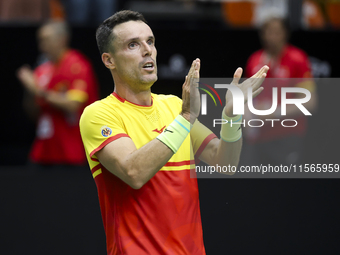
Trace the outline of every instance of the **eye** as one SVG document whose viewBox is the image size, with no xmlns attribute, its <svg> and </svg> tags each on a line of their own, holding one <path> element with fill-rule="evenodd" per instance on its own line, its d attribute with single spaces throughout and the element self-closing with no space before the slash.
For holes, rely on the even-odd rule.
<svg viewBox="0 0 340 255">
<path fill-rule="evenodd" d="M 154 40 L 152 39 L 150 39 L 146 42 L 150 45 L 153 45 L 154 44 Z"/>
<path fill-rule="evenodd" d="M 130 42 L 132 43 L 129 43 L 128 47 L 132 49 L 138 46 L 138 43 L 134 42 Z"/>
</svg>

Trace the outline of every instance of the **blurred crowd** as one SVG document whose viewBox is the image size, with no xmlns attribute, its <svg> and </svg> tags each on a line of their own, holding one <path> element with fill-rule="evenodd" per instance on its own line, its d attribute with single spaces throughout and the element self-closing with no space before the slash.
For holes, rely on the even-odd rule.
<svg viewBox="0 0 340 255">
<path fill-rule="evenodd" d="M 155 3 L 163 3 L 163 7 L 166 9 L 167 4 L 174 4 L 181 8 L 177 8 L 179 14 L 183 8 L 189 12 L 201 8 L 204 14 L 210 10 L 204 9 L 204 5 L 216 5 L 220 10 L 221 18 L 229 27 L 258 27 L 266 17 L 267 13 L 274 13 L 283 17 L 290 17 L 293 13 L 297 13 L 299 28 L 310 29 L 340 28 L 340 0 L 302 0 L 298 1 L 286 0 L 171 0 L 150 0 L 138 1 L 106 0 L 0 0 L 0 22 L 17 22 L 21 23 L 34 22 L 41 22 L 51 19 L 61 19 L 65 20 L 72 25 L 92 25 L 97 26 L 103 20 L 119 9 L 134 9 L 139 12 L 138 7 L 142 6 L 151 12 L 156 7 Z"/>
<path fill-rule="evenodd" d="M 281 0 L 215 1 L 192 1 L 188 0 L 176 1 L 139 1 L 137 5 L 133 5 L 133 1 L 107 0 L 13 0 L 9 1 L 0 0 L 0 21 L 4 23 L 18 22 L 20 24 L 32 23 L 43 24 L 37 32 L 37 39 L 40 51 L 46 60 L 34 70 L 25 65 L 20 68 L 17 73 L 18 78 L 25 88 L 24 108 L 37 124 L 36 138 L 30 154 L 30 161 L 35 164 L 45 164 L 84 165 L 85 159 L 78 126 L 79 118 L 84 107 L 98 99 L 98 87 L 96 77 L 91 65 L 85 56 L 69 47 L 69 33 L 68 24 L 72 26 L 97 26 L 116 11 L 126 6 L 128 8 L 142 4 L 151 7 L 144 9 L 150 13 L 153 6 L 164 6 L 168 3 L 182 5 L 186 11 L 201 7 L 206 4 L 219 7 L 221 20 L 229 27 L 249 27 L 260 28 L 260 34 L 263 49 L 255 53 L 249 59 L 246 70 L 248 78 L 253 75 L 253 69 L 257 70 L 259 65 L 267 65 L 271 68 L 268 74 L 270 78 L 311 78 L 311 66 L 307 54 L 289 44 L 289 28 L 293 27 L 290 21 L 294 19 L 292 13 L 296 12 L 301 28 L 311 29 L 340 28 L 340 0 L 309 0 L 299 1 Z M 245 139 L 249 144 L 249 155 L 255 155 L 254 151 L 261 151 L 269 155 L 271 151 L 276 155 L 282 155 L 279 161 L 288 163 L 301 161 L 302 139 L 306 132 L 308 126 L 304 125 L 302 129 L 282 136 L 282 129 L 270 129 L 275 131 L 271 138 L 264 141 L 260 133 L 255 134 L 252 130 L 245 130 Z M 316 85 L 312 82 L 307 86 L 313 97 L 317 98 Z M 269 100 L 263 96 L 258 99 L 258 105 L 266 105 Z M 259 150 L 257 144 L 264 146 L 265 142 L 269 145 Z M 317 108 L 316 103 L 310 106 L 311 111 Z M 304 117 L 292 112 L 293 117 Z M 281 148 L 280 152 L 273 150 L 273 148 Z M 284 20 L 288 20 L 289 24 L 285 24 Z M 60 21 L 50 22 L 51 19 Z M 294 143 L 288 140 L 289 136 Z M 297 83 L 293 86 L 302 85 Z M 255 158 L 264 158 L 260 156 Z"/>
</svg>

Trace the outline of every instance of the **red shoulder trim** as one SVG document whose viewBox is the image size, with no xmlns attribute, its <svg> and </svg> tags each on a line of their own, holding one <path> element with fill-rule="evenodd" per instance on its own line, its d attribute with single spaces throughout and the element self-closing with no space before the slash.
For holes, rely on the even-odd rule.
<svg viewBox="0 0 340 255">
<path fill-rule="evenodd" d="M 217 136 L 213 133 L 209 135 L 204 139 L 204 140 L 197 151 L 195 155 L 196 160 L 199 160 L 199 157 L 207 145 L 212 139 L 217 138 Z"/>
<path fill-rule="evenodd" d="M 92 168 L 91 170 L 92 174 L 97 170 L 103 167 L 102 166 L 99 162 L 99 164 Z"/>
<path fill-rule="evenodd" d="M 195 160 L 187 160 L 185 161 L 173 162 L 169 162 L 164 165 L 166 166 L 179 166 L 188 165 L 195 164 Z"/>
<path fill-rule="evenodd" d="M 127 134 L 123 133 L 119 134 L 118 134 L 109 138 L 102 143 L 99 147 L 93 150 L 90 154 L 91 159 L 95 161 L 97 160 L 93 159 L 92 158 L 92 157 L 95 153 L 99 151 L 104 147 L 111 142 L 113 142 L 113 141 L 118 139 L 122 137 L 130 137 Z"/>
</svg>

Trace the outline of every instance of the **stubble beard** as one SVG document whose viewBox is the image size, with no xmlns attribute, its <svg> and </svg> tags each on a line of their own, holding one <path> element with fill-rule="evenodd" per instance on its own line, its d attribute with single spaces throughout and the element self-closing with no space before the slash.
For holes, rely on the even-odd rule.
<svg viewBox="0 0 340 255">
<path fill-rule="evenodd" d="M 150 90 L 150 89 L 154 83 L 158 80 L 157 72 L 157 68 L 154 72 L 154 73 L 148 75 L 144 75 L 141 73 L 135 74 L 128 77 L 134 77 L 131 81 L 130 86 L 131 86 L 135 89 L 133 90 L 143 91 Z M 150 77 L 145 77 L 148 76 Z"/>
</svg>

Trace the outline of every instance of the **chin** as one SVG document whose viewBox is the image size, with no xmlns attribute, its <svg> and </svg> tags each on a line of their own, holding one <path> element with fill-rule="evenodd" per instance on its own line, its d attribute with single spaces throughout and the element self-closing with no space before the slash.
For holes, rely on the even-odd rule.
<svg viewBox="0 0 340 255">
<path fill-rule="evenodd" d="M 142 79 L 142 83 L 148 84 L 152 84 L 151 85 L 158 80 L 157 74 L 153 74 L 148 77 L 144 77 L 144 79 Z"/>
</svg>

